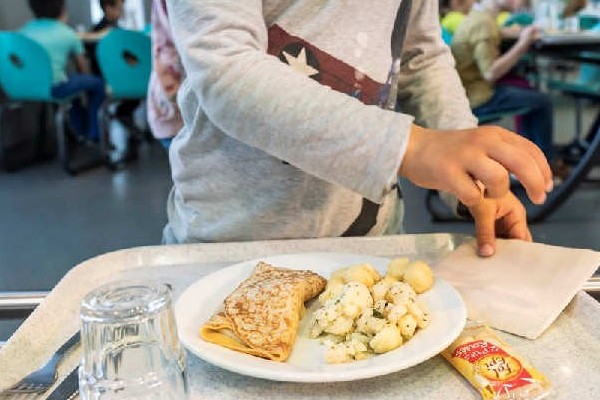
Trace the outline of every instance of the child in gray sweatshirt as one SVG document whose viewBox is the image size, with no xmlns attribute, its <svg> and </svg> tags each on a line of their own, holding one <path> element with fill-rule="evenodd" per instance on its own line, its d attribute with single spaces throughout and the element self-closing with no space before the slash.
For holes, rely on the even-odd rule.
<svg viewBox="0 0 600 400">
<path fill-rule="evenodd" d="M 166 243 L 303 238 L 396 233 L 401 230 L 402 212 L 401 197 L 396 184 L 399 174 L 421 186 L 447 191 L 469 207 L 485 240 L 480 242 L 480 254 L 493 253 L 495 221 L 506 235 L 530 240 L 523 206 L 508 190 L 508 169 L 521 178 L 534 202 L 542 202 L 551 183 L 550 171 L 539 150 L 529 142 L 501 128 L 478 128 L 453 64 L 453 58 L 441 38 L 436 1 L 414 0 L 402 54 L 402 66 L 398 82 L 399 113 L 377 107 L 392 61 L 390 50 L 395 18 L 401 0 L 389 0 L 365 3 L 351 0 L 173 0 L 168 2 L 174 37 L 187 74 L 177 97 L 185 124 L 172 143 L 170 159 L 174 184 L 168 200 L 168 224 L 163 232 Z"/>
</svg>

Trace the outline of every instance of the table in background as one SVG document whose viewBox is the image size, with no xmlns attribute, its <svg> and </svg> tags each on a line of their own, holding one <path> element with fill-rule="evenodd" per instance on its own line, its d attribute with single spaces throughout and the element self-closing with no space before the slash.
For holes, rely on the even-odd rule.
<svg viewBox="0 0 600 400">
<path fill-rule="evenodd" d="M 548 195 L 547 201 L 543 205 L 528 207 L 528 221 L 533 222 L 541 222 L 559 208 L 571 195 L 586 178 L 592 168 L 600 163 L 600 110 L 599 110 L 586 136 L 586 140 L 589 144 L 588 148 L 572 171 L 570 175 Z M 553 59 L 592 63 L 600 66 L 600 57 L 590 57 L 589 52 L 600 52 L 600 33 L 584 31 L 583 32 L 547 34 L 535 43 L 529 53 L 533 58 L 534 65 L 537 57 L 544 57 Z M 505 51 L 515 43 L 516 38 L 505 38 L 502 43 L 502 47 Z"/>
</svg>

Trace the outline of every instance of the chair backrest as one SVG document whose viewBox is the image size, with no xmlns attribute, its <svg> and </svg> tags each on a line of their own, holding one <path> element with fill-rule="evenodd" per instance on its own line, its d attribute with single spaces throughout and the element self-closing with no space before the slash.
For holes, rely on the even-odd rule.
<svg viewBox="0 0 600 400">
<path fill-rule="evenodd" d="M 96 57 L 103 76 L 109 86 L 109 93 L 113 98 L 136 99 L 145 98 L 152 66 L 151 59 L 151 41 L 149 36 L 140 32 L 121 29 L 112 29 L 98 44 L 96 50 Z"/>
<path fill-rule="evenodd" d="M 500 25 L 504 27 L 509 27 L 513 25 L 528 26 L 533 24 L 534 20 L 533 15 L 526 13 L 513 13 L 506 18 Z"/>
<path fill-rule="evenodd" d="M 446 28 L 442 27 L 441 26 L 442 38 L 445 44 L 449 46 L 451 45 L 453 36 Z"/>
<path fill-rule="evenodd" d="M 38 43 L 19 33 L 13 32 L 0 32 L 0 84 L 11 100 L 26 101 L 46 101 L 51 100 L 52 74 L 50 57 L 44 48 Z"/>
<path fill-rule="evenodd" d="M 600 17 L 596 15 L 595 15 L 581 14 L 583 15 L 579 15 L 579 26 L 581 30 L 592 30 L 590 29 L 598 30 L 598 25 L 600 22 Z"/>
</svg>

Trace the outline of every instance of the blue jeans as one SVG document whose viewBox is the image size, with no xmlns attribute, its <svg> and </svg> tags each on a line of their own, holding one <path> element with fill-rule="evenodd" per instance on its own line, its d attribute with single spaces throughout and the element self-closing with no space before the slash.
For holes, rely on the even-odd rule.
<svg viewBox="0 0 600 400">
<path fill-rule="evenodd" d="M 70 117 L 74 130 L 80 135 L 85 135 L 92 140 L 97 141 L 100 136 L 100 129 L 98 117 L 98 112 L 105 98 L 104 82 L 101 78 L 88 74 L 75 74 L 70 76 L 66 82 L 62 82 L 53 86 L 51 93 L 54 98 L 63 99 L 85 91 L 88 99 L 86 110 L 78 97 L 74 99 Z"/>
<path fill-rule="evenodd" d="M 477 116 L 506 112 L 517 109 L 527 107 L 531 109 L 528 113 L 522 116 L 522 125 L 519 133 L 537 145 L 543 152 L 548 160 L 552 160 L 554 156 L 553 143 L 553 106 L 550 98 L 546 95 L 536 90 L 526 89 L 512 86 L 498 85 L 495 89 L 492 98 L 482 105 L 473 109 L 473 113 Z"/>
<path fill-rule="evenodd" d="M 165 138 L 163 139 L 158 139 L 158 140 L 168 153 L 172 140 L 172 138 Z"/>
</svg>

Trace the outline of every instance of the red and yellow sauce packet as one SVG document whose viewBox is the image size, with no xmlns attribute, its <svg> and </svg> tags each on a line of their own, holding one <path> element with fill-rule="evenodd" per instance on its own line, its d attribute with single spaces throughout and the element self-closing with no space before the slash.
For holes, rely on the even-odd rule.
<svg viewBox="0 0 600 400">
<path fill-rule="evenodd" d="M 550 385 L 549 380 L 521 357 L 501 339 L 488 327 L 484 325 L 468 325 L 454 343 L 442 352 L 443 356 L 477 389 L 485 400 L 524 399 L 524 400 L 541 399 L 549 393 Z"/>
</svg>

